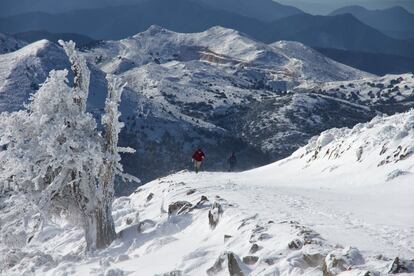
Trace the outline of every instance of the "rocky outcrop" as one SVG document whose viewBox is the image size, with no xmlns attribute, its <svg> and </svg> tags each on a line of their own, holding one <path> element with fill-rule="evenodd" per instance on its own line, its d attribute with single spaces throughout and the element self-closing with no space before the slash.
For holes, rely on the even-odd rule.
<svg viewBox="0 0 414 276">
<path fill-rule="evenodd" d="M 259 258 L 260 257 L 254 256 L 247 256 L 243 257 L 243 263 L 245 263 L 247 265 L 252 265 L 256 264 Z"/>
<path fill-rule="evenodd" d="M 407 273 L 413 273 L 414 271 L 414 260 L 403 260 L 398 257 L 396 257 L 391 265 L 388 273 L 390 274 Z"/>
<path fill-rule="evenodd" d="M 255 253 L 261 249 L 258 244 L 254 243 L 251 247 L 249 251 L 250 254 L 254 254 Z"/>
<path fill-rule="evenodd" d="M 289 249 L 296 250 L 301 249 L 303 246 L 303 241 L 299 239 L 295 239 L 290 242 L 289 241 L 288 247 Z"/>
<path fill-rule="evenodd" d="M 344 249 L 340 249 L 330 252 L 326 257 L 323 266 L 323 276 L 333 276 L 338 275 L 342 272 L 352 269 L 355 265 L 361 265 L 365 262 L 361 254 L 357 248 L 349 247 Z"/>
<path fill-rule="evenodd" d="M 243 263 L 237 255 L 232 252 L 228 251 L 221 254 L 216 261 L 213 266 L 208 269 L 207 272 L 208 275 L 211 276 L 215 275 L 221 272 L 228 273 L 228 275 L 233 276 L 243 276 L 247 275 L 248 269 Z"/>
<path fill-rule="evenodd" d="M 182 276 L 184 275 L 182 271 L 178 270 L 173 270 L 175 271 L 168 272 L 163 274 L 162 276 Z"/>
<path fill-rule="evenodd" d="M 154 196 L 153 192 L 152 194 L 151 192 L 147 197 L 146 201 L 148 202 L 152 200 Z"/>
<path fill-rule="evenodd" d="M 220 203 L 216 202 L 214 202 L 214 203 L 211 207 L 208 214 L 209 224 L 211 228 L 211 229 L 215 229 L 215 228 L 219 222 L 220 218 L 221 217 L 223 213 L 223 209 Z"/>
<path fill-rule="evenodd" d="M 174 215 L 178 215 L 182 214 L 187 213 L 189 212 L 192 206 L 192 205 L 190 202 L 186 201 L 178 201 L 171 203 L 168 208 L 168 214 L 169 216 Z"/>
<path fill-rule="evenodd" d="M 203 195 L 202 195 L 200 199 L 194 206 L 194 207 L 191 208 L 194 209 L 199 209 L 204 207 L 205 203 L 209 201 L 207 197 Z"/>
</svg>

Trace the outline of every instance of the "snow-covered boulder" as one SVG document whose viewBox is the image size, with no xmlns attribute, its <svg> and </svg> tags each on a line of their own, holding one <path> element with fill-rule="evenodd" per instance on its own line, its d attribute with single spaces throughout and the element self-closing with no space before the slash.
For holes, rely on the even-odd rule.
<svg viewBox="0 0 414 276">
<path fill-rule="evenodd" d="M 214 229 L 216 227 L 220 220 L 220 218 L 222 215 L 224 211 L 220 203 L 216 201 L 217 202 L 214 202 L 210 209 L 208 214 L 208 218 L 209 224 L 211 229 Z"/>
<path fill-rule="evenodd" d="M 217 259 L 213 266 L 206 271 L 209 276 L 221 275 L 242 276 L 248 275 L 249 270 L 247 266 L 243 263 L 237 255 L 232 252 L 228 251 L 229 252 L 223 252 Z"/>
<path fill-rule="evenodd" d="M 338 275 L 344 271 L 350 270 L 356 266 L 364 264 L 364 260 L 361 254 L 357 248 L 347 247 L 347 248 L 335 250 L 336 251 L 331 252 L 326 256 L 324 264 L 323 269 L 324 276 L 333 276 Z"/>
</svg>

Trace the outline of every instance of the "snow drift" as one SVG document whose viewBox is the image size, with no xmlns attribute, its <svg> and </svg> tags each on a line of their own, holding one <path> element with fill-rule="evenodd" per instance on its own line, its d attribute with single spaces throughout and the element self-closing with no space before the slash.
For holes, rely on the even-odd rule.
<svg viewBox="0 0 414 276">
<path fill-rule="evenodd" d="M 53 219 L 41 229 L 29 228 L 34 217 L 26 221 L 26 228 L 18 215 L 25 211 L 17 194 L 1 198 L 1 241 L 0 245 L 2 270 L 9 275 L 38 272 L 47 275 L 63 275 L 69 271 L 74 274 L 139 275 L 322 275 L 379 275 L 390 273 L 412 272 L 414 249 L 411 239 L 414 233 L 412 172 L 414 157 L 411 153 L 414 136 L 414 110 L 388 117 L 380 116 L 367 123 L 358 125 L 351 129 L 331 129 L 314 138 L 288 158 L 267 166 L 241 173 L 200 173 L 182 172 L 149 183 L 136 190 L 131 196 L 118 198 L 112 207 L 118 238 L 108 248 L 87 256 L 82 254 L 85 243 L 80 229 L 75 228 L 58 219 Z"/>
</svg>

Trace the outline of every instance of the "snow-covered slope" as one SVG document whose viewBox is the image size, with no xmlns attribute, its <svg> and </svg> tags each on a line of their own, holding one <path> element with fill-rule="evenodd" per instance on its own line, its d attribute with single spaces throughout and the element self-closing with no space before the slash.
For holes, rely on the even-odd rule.
<svg viewBox="0 0 414 276">
<path fill-rule="evenodd" d="M 37 228 L 36 215 L 26 218 L 26 227 L 22 226 L 21 215 L 26 203 L 17 195 L 1 199 L 0 266 L 8 276 L 35 272 L 44 275 L 64 275 L 68 273 L 76 275 L 311 275 L 382 275 L 389 273 L 414 272 L 414 245 L 412 239 L 414 232 L 413 198 L 414 142 L 414 111 L 387 117 L 378 117 L 367 123 L 358 125 L 351 129 L 334 129 L 324 132 L 288 158 L 267 166 L 241 173 L 196 173 L 183 172 L 156 180 L 141 187 L 130 196 L 118 198 L 114 204 L 114 216 L 119 237 L 109 248 L 92 254 L 83 255 L 84 244 L 81 231 L 59 220 L 44 225 L 41 231 Z"/>
<path fill-rule="evenodd" d="M 327 82 L 314 89 L 320 89 L 321 93 L 331 97 L 339 98 L 358 104 L 373 107 L 383 112 L 390 114 L 403 110 L 412 105 L 414 98 L 414 74 L 403 74 L 401 75 L 387 75 L 380 77 L 369 78 L 352 81 Z"/>
<path fill-rule="evenodd" d="M 14 37 L 4 34 L 0 33 L 0 54 L 8 53 L 19 49 L 26 45 L 27 43 L 24 42 L 16 39 Z"/>
<path fill-rule="evenodd" d="M 205 166 L 210 169 L 223 169 L 226 156 L 232 150 L 239 152 L 241 168 L 250 168 L 289 154 L 313 135 L 333 126 L 330 122 L 342 122 L 339 126 L 351 126 L 355 123 L 368 120 L 374 116 L 375 112 L 357 107 L 322 99 L 317 95 L 285 93 L 298 86 L 324 82 L 360 79 L 371 75 L 334 62 L 301 44 L 285 42 L 270 46 L 256 41 L 236 31 L 219 27 L 215 27 L 201 33 L 186 34 L 173 32 L 154 25 L 146 31 L 119 41 L 108 41 L 85 53 L 90 63 L 108 73 L 117 74 L 129 84 L 124 102 L 128 102 L 123 111 L 128 139 L 131 144 L 131 137 L 140 153 L 127 161 L 126 168 L 134 168 L 144 180 L 153 178 L 145 173 L 162 175 L 171 170 L 179 170 L 188 166 L 189 155 L 195 147 L 200 146 L 206 149 L 208 156 Z M 256 121 L 257 117 L 264 118 L 263 122 Z M 340 116 L 338 110 L 347 110 Z"/>
<path fill-rule="evenodd" d="M 63 49 L 52 43 L 46 40 L 42 40 L 26 46 L 16 51 L 6 54 L 0 55 L 0 112 L 7 111 L 13 111 L 21 109 L 23 105 L 28 99 L 31 93 L 36 92 L 40 85 L 46 78 L 51 70 L 58 69 L 68 68 L 69 64 Z"/>
<path fill-rule="evenodd" d="M 313 137 L 306 146 L 299 149 L 288 158 L 256 170 L 265 173 L 283 168 L 284 172 L 281 176 L 269 174 L 277 181 L 278 177 L 301 179 L 311 186 L 320 179 L 330 178 L 335 179 L 335 183 L 326 182 L 324 187 L 336 186 L 347 188 L 363 187 L 388 182 L 397 184 L 410 180 L 414 167 L 414 110 L 391 116 L 377 116 L 371 122 L 358 124 L 351 129 L 347 128 L 335 128 L 322 132 L 320 136 Z M 340 177 L 347 174 L 346 178 Z"/>
<path fill-rule="evenodd" d="M 332 60 L 321 54 L 315 50 L 299 42 L 289 41 L 281 41 L 271 44 L 270 46 L 275 48 L 279 52 L 287 56 L 292 60 L 296 60 L 296 63 L 300 63 L 301 75 L 308 76 L 318 76 L 317 78 L 311 77 L 310 79 L 314 81 L 328 81 L 329 79 L 336 80 L 353 80 L 361 78 L 361 76 L 370 76 L 370 74 L 361 74 L 361 71 L 350 67 Z"/>
<path fill-rule="evenodd" d="M 122 144 L 137 148 L 137 154 L 124 158 L 124 164 L 127 171 L 140 177 L 144 182 L 191 166 L 190 157 L 195 147 L 203 147 L 208 155 L 204 167 L 210 170 L 225 170 L 227 155 L 232 151 L 238 152 L 240 169 L 252 168 L 288 156 L 310 138 L 329 128 L 351 126 L 371 119 L 379 112 L 393 113 L 409 109 L 412 92 L 412 75 L 392 76 L 403 80 L 397 92 L 384 88 L 381 102 L 367 97 L 356 98 L 354 94 L 360 93 L 368 95 L 371 83 L 388 88 L 390 79 L 376 77 L 333 61 L 302 44 L 284 41 L 268 45 L 256 41 L 236 31 L 219 27 L 215 27 L 201 33 L 176 33 L 153 25 L 147 31 L 119 41 L 104 41 L 84 54 L 92 70 L 90 108 L 98 117 L 103 105 L 106 93 L 105 73 L 114 73 L 128 83 L 121 108 L 126 125 L 121 138 Z M 44 41 L 32 44 L 16 52 L 0 56 L 0 90 L 3 96 L 0 100 L 0 111 L 18 109 L 44 79 L 48 70 L 68 66 L 63 52 L 54 45 Z M 408 100 L 401 101 L 398 93 L 402 94 Z M 398 104 L 390 104 L 395 98 Z"/>
<path fill-rule="evenodd" d="M 262 77 L 265 84 L 280 80 L 287 82 L 291 86 L 300 81 L 308 79 L 313 81 L 344 80 L 356 79 L 371 75 L 335 62 L 324 57 L 316 51 L 312 50 L 300 43 L 286 42 L 277 43 L 270 46 L 251 39 L 237 31 L 220 27 L 214 27 L 204 32 L 187 34 L 173 32 L 157 26 L 151 26 L 148 30 L 129 38 L 118 41 L 109 41 L 104 43 L 92 52 L 102 65 L 103 71 L 120 73 L 134 67 L 153 62 L 163 64 L 173 61 L 187 62 L 192 61 L 204 61 L 216 66 L 221 65 L 221 70 L 226 69 L 230 72 L 240 69 L 255 71 Z M 308 70 L 312 64 L 314 70 Z M 118 56 L 118 60 L 112 59 Z"/>
</svg>

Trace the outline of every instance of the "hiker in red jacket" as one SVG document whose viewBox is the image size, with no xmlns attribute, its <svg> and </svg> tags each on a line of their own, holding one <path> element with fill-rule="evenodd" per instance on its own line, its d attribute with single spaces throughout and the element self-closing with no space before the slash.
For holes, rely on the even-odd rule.
<svg viewBox="0 0 414 276">
<path fill-rule="evenodd" d="M 201 148 L 200 148 L 196 150 L 193 155 L 192 158 L 194 165 L 194 166 L 196 173 L 198 173 L 200 169 L 203 159 L 204 161 L 205 155 Z"/>
</svg>

